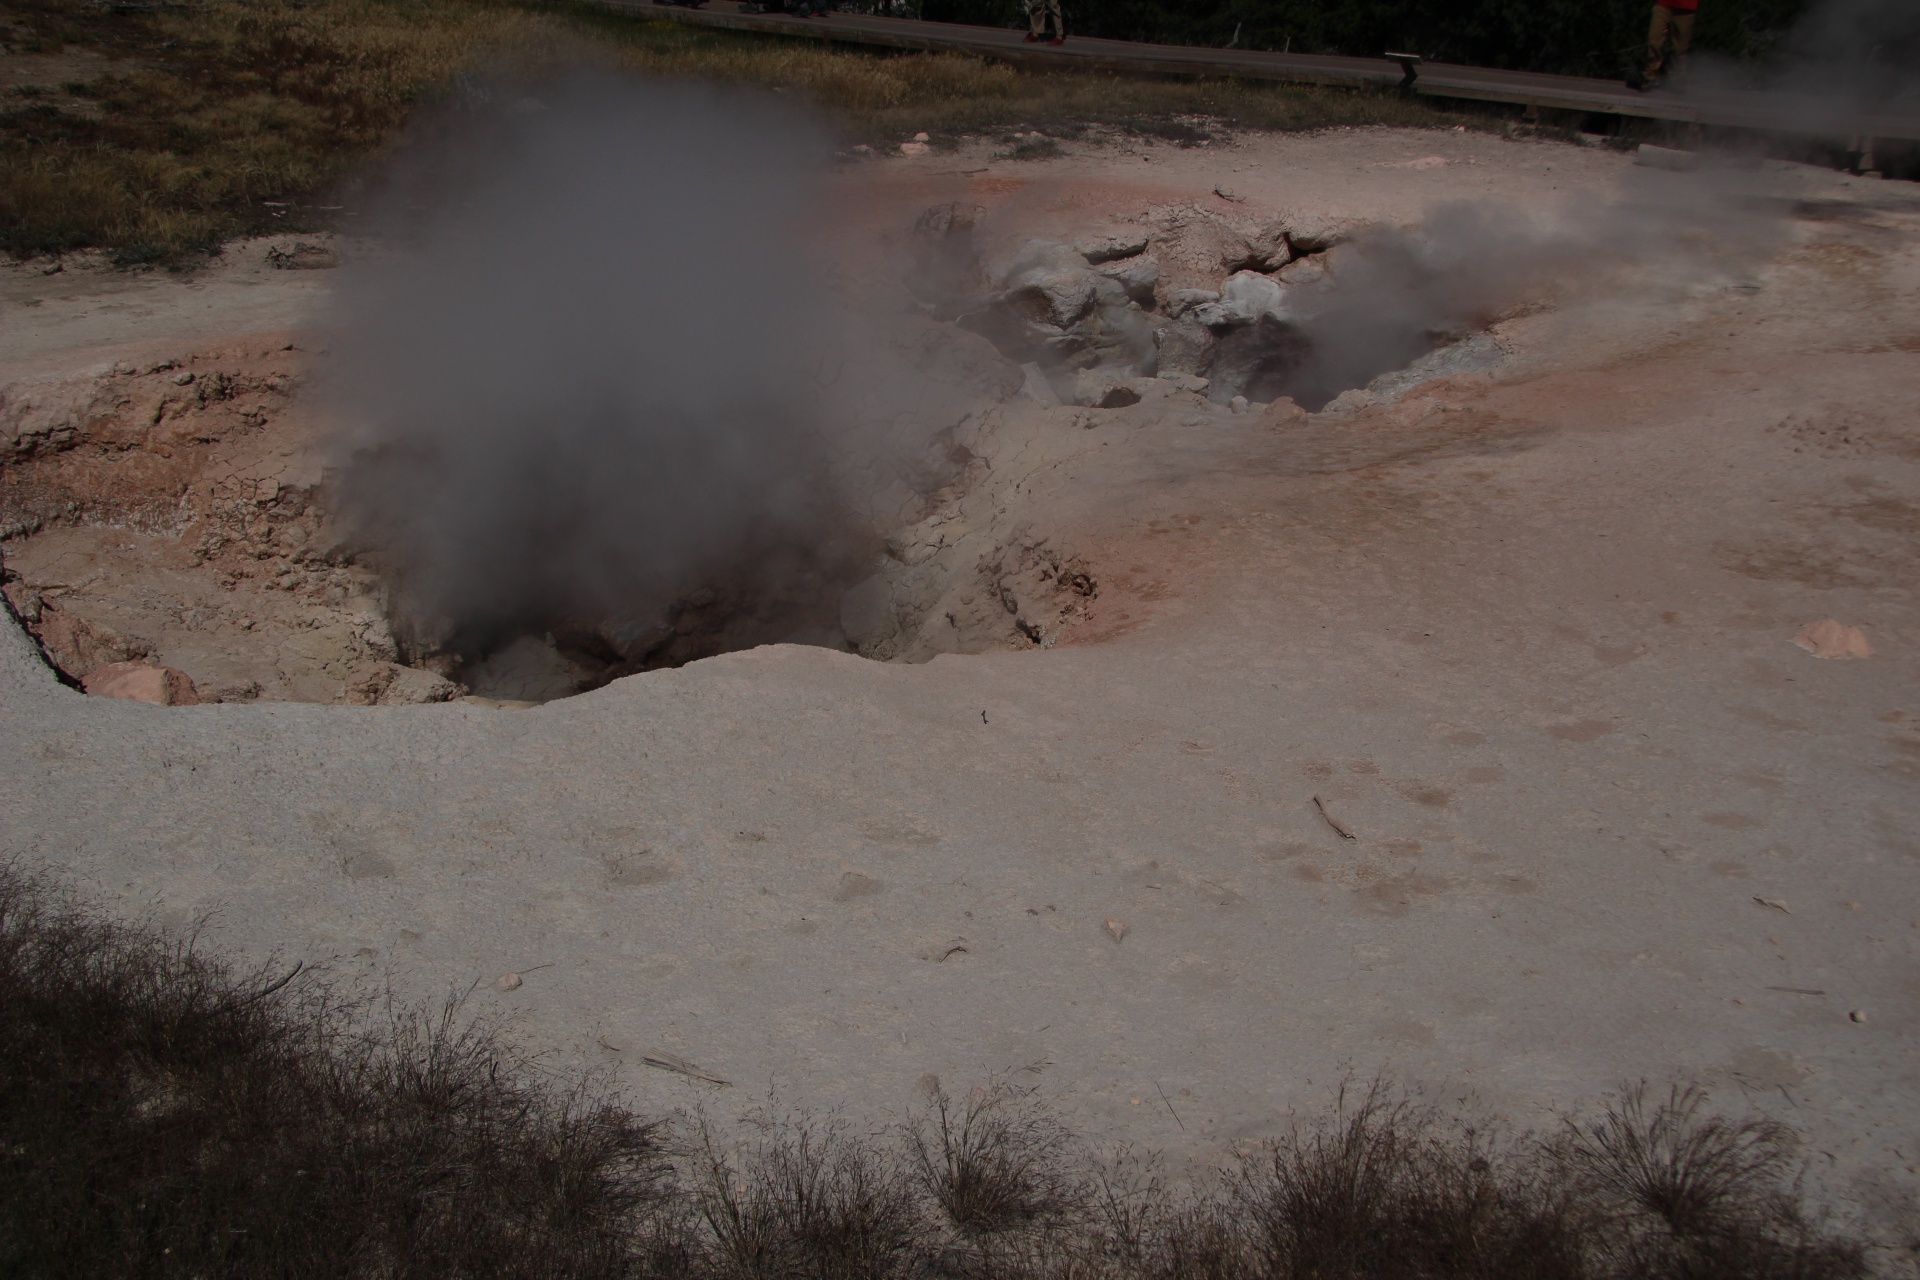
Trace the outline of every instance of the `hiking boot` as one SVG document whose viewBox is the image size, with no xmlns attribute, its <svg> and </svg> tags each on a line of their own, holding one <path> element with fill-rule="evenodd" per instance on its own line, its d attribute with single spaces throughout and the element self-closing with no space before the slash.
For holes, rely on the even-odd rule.
<svg viewBox="0 0 1920 1280">
<path fill-rule="evenodd" d="M 1030 32 L 1025 37 L 1025 41 L 1029 43 L 1038 43 L 1042 38 L 1039 34 Z"/>
<path fill-rule="evenodd" d="M 1056 36 L 1046 42 L 1053 46 L 1061 46 L 1064 42 L 1064 36 Z"/>
</svg>

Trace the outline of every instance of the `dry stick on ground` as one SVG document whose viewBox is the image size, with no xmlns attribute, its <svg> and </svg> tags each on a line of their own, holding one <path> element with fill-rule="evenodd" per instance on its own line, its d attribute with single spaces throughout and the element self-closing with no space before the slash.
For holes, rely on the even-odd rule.
<svg viewBox="0 0 1920 1280">
<path fill-rule="evenodd" d="M 1331 815 L 1318 795 L 1314 795 L 1311 800 L 1316 809 L 1329 826 L 1343 839 L 1351 841 L 1357 840 L 1357 836 L 1338 821 Z"/>
<path fill-rule="evenodd" d="M 293 981 L 304 969 L 304 961 L 299 961 L 287 975 L 252 994 L 251 999 L 256 1000 L 264 999 L 283 989 Z"/>
<path fill-rule="evenodd" d="M 731 1087 L 731 1082 L 711 1074 L 688 1061 L 660 1051 L 656 1051 L 642 1056 L 641 1061 L 644 1065 L 724 1087 Z"/>
<path fill-rule="evenodd" d="M 1159 1082 L 1154 1080 L 1156 1090 L 1170 1114 L 1175 1120 L 1181 1131 L 1185 1132 L 1185 1125 L 1178 1115 Z"/>
</svg>

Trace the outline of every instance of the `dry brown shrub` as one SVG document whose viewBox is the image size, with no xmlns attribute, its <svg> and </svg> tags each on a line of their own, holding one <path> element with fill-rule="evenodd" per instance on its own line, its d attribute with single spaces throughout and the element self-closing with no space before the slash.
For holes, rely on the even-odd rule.
<svg viewBox="0 0 1920 1280">
<path fill-rule="evenodd" d="M 53 895 L 11 869 L 0 869 L 0 1274 L 19 1276 L 636 1276 L 660 1253 L 654 1222 L 671 1203 L 671 1173 L 652 1126 L 637 1119 L 591 1077 L 554 1086 L 449 1003 L 437 1011 L 337 1003 L 326 987 L 240 971 L 186 939 L 120 923 Z"/>
<path fill-rule="evenodd" d="M 887 1158 L 882 1147 L 853 1135 L 841 1120 L 791 1116 L 761 1126 L 759 1140 L 732 1155 L 706 1126 L 698 1149 L 695 1201 L 712 1241 L 706 1255 L 708 1274 L 728 1280 L 887 1280 L 915 1275 L 926 1252 L 926 1225 L 904 1170 Z"/>
<path fill-rule="evenodd" d="M 1607 1271 L 1659 1280 L 1722 1277 L 1761 1280 L 1849 1280 L 1867 1273 L 1864 1251 L 1855 1243 L 1829 1234 L 1805 1217 L 1793 1181 L 1797 1137 L 1783 1125 L 1763 1118 L 1736 1120 L 1707 1111 L 1707 1095 L 1695 1085 L 1670 1085 L 1665 1099 L 1651 1099 L 1645 1081 L 1623 1089 L 1594 1122 L 1571 1124 L 1556 1154 L 1570 1184 L 1588 1197 L 1596 1217 L 1588 1233 Z"/>
<path fill-rule="evenodd" d="M 937 1093 L 919 1121 L 863 1135 L 839 1118 L 790 1114 L 750 1126 L 740 1143 L 708 1124 L 681 1147 L 591 1077 L 569 1080 L 538 1072 L 450 1002 L 430 1012 L 340 998 L 324 985 L 241 969 L 188 938 L 114 920 L 0 867 L 0 1274 L 42 1276 L 685 1277 L 689 1280 L 894 1280 L 940 1276 L 1008 1280 L 1856 1280 L 1867 1273 L 1864 1245 L 1810 1220 L 1795 1177 L 1793 1135 L 1773 1122 L 1715 1115 L 1697 1089 L 1675 1088 L 1659 1101 L 1638 1085 L 1551 1142 L 1498 1138 L 1374 1086 L 1342 1092 L 1329 1114 L 1242 1156 L 1211 1182 L 1169 1183 L 1151 1157 L 1096 1159 L 1028 1092 L 999 1081 L 957 1103 Z"/>
<path fill-rule="evenodd" d="M 1378 1081 L 1354 1098 L 1343 1088 L 1330 1121 L 1294 1132 L 1243 1162 L 1231 1190 L 1240 1225 L 1252 1236 L 1259 1274 L 1280 1277 L 1415 1277 L 1453 1275 L 1571 1280 L 1586 1274 L 1578 1218 L 1571 1199 L 1519 1149 L 1503 1149 L 1473 1129 L 1441 1124 L 1435 1114 L 1390 1096 Z"/>
<path fill-rule="evenodd" d="M 970 1236 L 1000 1234 L 1037 1224 L 1071 1222 L 1085 1215 L 1090 1189 L 1075 1158 L 1075 1143 L 1070 1132 L 1036 1102 L 1034 1093 L 1000 1080 L 957 1101 L 937 1088 L 928 1102 L 928 1112 L 906 1128 L 907 1149 L 922 1185 L 957 1231 Z"/>
</svg>

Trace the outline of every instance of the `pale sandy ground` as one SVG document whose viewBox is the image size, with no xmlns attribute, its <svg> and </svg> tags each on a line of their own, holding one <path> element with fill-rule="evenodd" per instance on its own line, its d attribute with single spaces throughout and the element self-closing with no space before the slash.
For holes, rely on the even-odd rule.
<svg viewBox="0 0 1920 1280">
<path fill-rule="evenodd" d="M 1907 187 L 1806 173 L 1786 246 L 1742 275 L 1560 309 L 1512 325 L 1508 366 L 1428 398 L 1280 427 L 1210 411 L 1083 420 L 1026 463 L 1025 501 L 1099 570 L 1102 595 L 1074 643 L 903 666 L 786 645 L 731 655 L 528 711 L 255 704 L 166 709 L 88 699 L 58 687 L 9 628 L 0 667 L 5 849 L 58 869 L 117 909 L 182 924 L 214 909 L 219 942 L 428 995 L 477 982 L 476 1007 L 510 1012 L 527 1041 L 619 1070 L 643 1106 L 739 1114 L 768 1097 L 876 1118 L 908 1109 L 926 1072 L 956 1086 L 1023 1071 L 1086 1133 L 1206 1159 L 1324 1105 L 1342 1075 L 1388 1072 L 1413 1090 L 1533 1126 L 1628 1079 L 1685 1077 L 1806 1131 L 1816 1176 L 1892 1234 L 1911 1224 L 1920 1147 L 1920 759 L 1915 552 L 1920 550 L 1920 197 Z M 1616 153 L 1471 135 L 1351 131 L 1206 149 L 1079 153 L 1046 164 L 989 162 L 982 151 L 871 163 L 844 178 L 877 223 L 949 192 L 1025 203 L 1037 226 L 1230 189 L 1249 206 L 1411 222 L 1434 199 L 1484 195 L 1537 208 L 1605 195 L 1629 161 Z M 81 278 L 9 279 L 3 365 L 14 372 L 109 345 L 295 323 L 324 289 L 325 272 L 248 276 L 236 266 L 194 280 Z M 1818 662 L 1789 641 L 1824 616 L 1865 628 L 1871 660 Z M 723 1089 L 636 1064 L 661 1049 L 734 1083 Z"/>
<path fill-rule="evenodd" d="M 119 349 L 144 350 L 156 342 L 169 351 L 236 334 L 283 330 L 311 322 L 326 299 L 328 282 L 325 271 L 274 269 L 264 257 L 269 248 L 288 247 L 315 238 L 291 236 L 253 241 L 235 247 L 201 270 L 114 272 L 104 267 L 95 254 L 77 255 L 60 263 L 43 259 L 0 269 L 0 381 L 98 363 Z"/>
</svg>

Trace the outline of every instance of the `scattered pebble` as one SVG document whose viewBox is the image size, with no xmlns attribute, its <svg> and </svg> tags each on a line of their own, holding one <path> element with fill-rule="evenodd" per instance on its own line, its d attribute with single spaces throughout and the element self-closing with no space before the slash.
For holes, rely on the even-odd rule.
<svg viewBox="0 0 1920 1280">
<path fill-rule="evenodd" d="M 501 975 L 494 984 L 498 990 L 505 992 L 519 988 L 524 982 L 521 974 L 510 972 Z"/>
<path fill-rule="evenodd" d="M 1862 1010 L 1857 1009 L 1849 1011 L 1849 1020 L 1857 1024 L 1863 1024 L 1867 1022 L 1867 1014 Z"/>
<path fill-rule="evenodd" d="M 146 660 L 133 660 L 103 665 L 88 673 L 81 681 L 83 691 L 92 696 L 142 702 L 165 706 L 197 705 L 201 700 L 193 681 L 185 672 Z"/>
<path fill-rule="evenodd" d="M 1121 941 L 1128 930 L 1127 924 L 1123 921 L 1116 918 L 1108 917 L 1104 923 L 1105 929 L 1113 938 L 1117 942 Z"/>
<path fill-rule="evenodd" d="M 1870 658 L 1873 651 L 1861 628 L 1842 624 L 1831 617 L 1809 624 L 1791 642 L 1816 658 L 1841 660 Z"/>
</svg>

